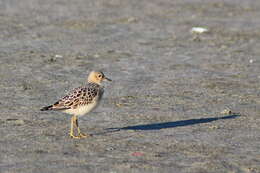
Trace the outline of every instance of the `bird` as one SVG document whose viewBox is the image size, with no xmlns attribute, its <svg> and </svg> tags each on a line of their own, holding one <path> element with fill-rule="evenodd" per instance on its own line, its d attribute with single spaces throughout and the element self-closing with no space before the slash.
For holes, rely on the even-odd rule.
<svg viewBox="0 0 260 173">
<path fill-rule="evenodd" d="M 79 139 L 91 136 L 92 135 L 85 134 L 81 132 L 79 126 L 78 121 L 78 117 L 80 117 L 88 113 L 98 106 L 102 97 L 104 92 L 104 87 L 100 85 L 104 80 L 108 81 L 112 81 L 112 80 L 106 77 L 103 72 L 99 71 L 91 71 L 87 79 L 87 83 L 83 86 L 75 88 L 66 95 L 53 104 L 48 106 L 46 106 L 40 109 L 42 111 L 60 111 L 72 115 L 71 119 L 70 134 L 69 132 L 70 137 L 75 139 Z M 75 127 L 76 125 L 77 131 L 77 135 L 74 134 Z"/>
</svg>

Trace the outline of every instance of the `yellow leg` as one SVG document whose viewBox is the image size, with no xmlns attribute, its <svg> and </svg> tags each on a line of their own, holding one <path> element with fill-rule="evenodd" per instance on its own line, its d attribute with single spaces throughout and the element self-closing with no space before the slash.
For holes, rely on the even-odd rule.
<svg viewBox="0 0 260 173">
<path fill-rule="evenodd" d="M 79 138 L 84 138 L 90 136 L 90 135 L 85 134 L 81 132 L 79 126 L 77 117 L 76 116 L 75 122 L 77 129 L 79 137 L 78 135 Z"/>
<path fill-rule="evenodd" d="M 75 136 L 74 133 L 74 125 L 77 118 L 76 116 L 72 116 L 71 121 L 70 135 L 71 138 L 79 139 L 80 137 L 79 136 Z"/>
</svg>

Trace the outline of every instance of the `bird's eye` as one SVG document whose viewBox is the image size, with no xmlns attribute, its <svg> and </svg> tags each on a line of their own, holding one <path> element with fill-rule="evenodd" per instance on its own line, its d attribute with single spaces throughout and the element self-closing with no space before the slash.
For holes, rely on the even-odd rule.
<svg viewBox="0 0 260 173">
<path fill-rule="evenodd" d="M 103 76 L 100 74 L 97 76 L 100 78 Z"/>
</svg>

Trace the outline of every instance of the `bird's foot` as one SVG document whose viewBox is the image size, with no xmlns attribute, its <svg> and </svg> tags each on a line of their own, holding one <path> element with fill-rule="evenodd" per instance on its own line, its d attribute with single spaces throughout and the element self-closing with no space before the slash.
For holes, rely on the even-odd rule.
<svg viewBox="0 0 260 173">
<path fill-rule="evenodd" d="M 80 132 L 79 135 L 80 138 L 84 138 L 92 136 L 93 135 L 87 134 L 85 134 Z"/>
<path fill-rule="evenodd" d="M 78 136 L 76 136 L 72 134 L 70 134 L 70 137 L 74 139 L 80 139 L 92 136 L 92 135 L 81 133 L 79 133 Z"/>
<path fill-rule="evenodd" d="M 80 136 L 76 136 L 72 134 L 70 134 L 70 137 L 74 139 L 80 139 Z"/>
</svg>

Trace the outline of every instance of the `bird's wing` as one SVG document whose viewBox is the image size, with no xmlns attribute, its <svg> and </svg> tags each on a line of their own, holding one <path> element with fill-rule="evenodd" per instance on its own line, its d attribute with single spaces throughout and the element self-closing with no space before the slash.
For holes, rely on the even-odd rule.
<svg viewBox="0 0 260 173">
<path fill-rule="evenodd" d="M 79 106 L 86 105 L 92 103 L 96 96 L 98 96 L 99 92 L 99 88 L 94 86 L 90 84 L 87 85 L 87 86 L 76 88 L 73 90 L 68 94 L 52 105 L 51 111 L 52 110 L 62 110 L 71 109 L 75 109 Z"/>
</svg>

